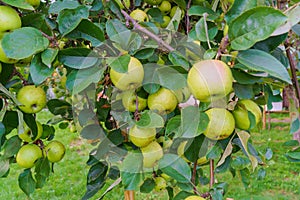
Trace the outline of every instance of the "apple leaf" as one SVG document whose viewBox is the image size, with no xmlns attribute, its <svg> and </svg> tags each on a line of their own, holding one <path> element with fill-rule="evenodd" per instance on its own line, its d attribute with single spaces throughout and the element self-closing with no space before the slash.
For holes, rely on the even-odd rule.
<svg viewBox="0 0 300 200">
<path fill-rule="evenodd" d="M 197 161 L 197 159 L 201 157 L 206 155 L 208 145 L 207 141 L 208 142 L 203 134 L 200 135 L 192 139 L 191 140 L 191 141 L 186 144 L 184 150 L 184 156 L 189 160 L 193 162 Z"/>
<path fill-rule="evenodd" d="M 96 25 L 92 22 L 86 19 L 83 19 L 77 27 L 71 32 L 67 35 L 65 36 L 68 38 L 75 39 L 82 38 L 87 40 L 91 42 L 93 47 L 98 46 L 102 43 L 101 42 L 105 40 L 105 37 L 103 31 Z"/>
<path fill-rule="evenodd" d="M 136 122 L 136 125 L 140 127 L 147 128 L 155 128 L 164 127 L 164 119 L 158 114 L 154 112 L 149 110 L 145 110 L 145 111 L 141 113 L 140 120 Z"/>
<path fill-rule="evenodd" d="M 35 54 L 44 50 L 48 47 L 49 43 L 49 42 L 42 34 L 38 29 L 31 27 L 23 27 L 13 31 L 12 33 L 6 34 L 4 36 L 2 40 L 2 46 L 4 51 L 7 56 L 7 57 L 15 59 L 22 59 L 27 58 Z"/>
<path fill-rule="evenodd" d="M 180 193 L 179 191 L 173 199 L 174 200 L 180 200 L 188 198 L 187 197 L 195 195 L 195 194 L 187 192 L 188 191 L 180 191 Z"/>
<path fill-rule="evenodd" d="M 87 126 L 86 126 L 82 129 L 80 134 L 82 138 L 91 140 L 100 139 L 104 139 L 105 137 L 105 133 L 103 129 L 100 125 L 95 124 L 91 124 Z"/>
<path fill-rule="evenodd" d="M 57 17 L 58 28 L 61 34 L 64 35 L 68 34 L 69 33 L 75 29 L 80 23 L 82 19 L 88 19 L 89 13 L 89 9 L 85 6 L 79 6 L 73 9 L 65 9 L 59 12 L 58 19 Z"/>
<path fill-rule="evenodd" d="M 6 111 L 2 120 L 3 125 L 4 125 L 6 133 L 5 131 L 5 135 L 6 134 L 10 133 L 13 129 L 17 128 L 19 123 L 18 117 L 18 113 L 15 111 Z"/>
<path fill-rule="evenodd" d="M 201 134 L 202 133 L 198 133 L 198 126 L 200 119 L 200 115 L 198 107 L 194 106 L 187 106 L 181 110 L 181 130 L 182 132 L 181 137 L 186 138 L 193 138 Z"/>
<path fill-rule="evenodd" d="M 34 10 L 33 6 L 32 6 L 25 0 L 2 0 L 2 2 L 12 6 L 15 7 L 27 10 L 32 10 L 32 11 Z"/>
<path fill-rule="evenodd" d="M 291 80 L 287 70 L 284 65 L 271 55 L 270 54 L 260 50 L 254 49 L 250 49 L 248 50 L 242 51 L 238 53 L 237 59 L 240 63 L 244 65 L 249 69 L 257 71 L 267 72 L 269 75 L 277 78 L 287 83 L 291 84 Z"/>
<path fill-rule="evenodd" d="M 149 193 L 153 190 L 155 186 L 155 182 L 154 182 L 153 178 L 147 178 L 143 183 L 140 188 L 140 192 L 145 193 Z"/>
<path fill-rule="evenodd" d="M 4 147 L 4 152 L 3 157 L 5 158 L 9 158 L 16 154 L 21 146 L 22 142 L 22 140 L 16 135 L 8 139 L 5 143 L 3 149 Z"/>
<path fill-rule="evenodd" d="M 196 23 L 195 27 L 196 35 L 199 40 L 203 42 L 205 42 L 209 39 L 210 40 L 214 39 L 218 32 L 218 28 L 215 26 L 214 25 L 211 29 L 210 27 L 209 29 L 208 22 L 204 20 L 204 17 L 203 17 Z M 205 23 L 207 23 L 207 29 L 208 35 L 207 33 L 206 35 L 206 28 Z M 208 36 L 208 38 L 207 39 L 207 34 Z"/>
<path fill-rule="evenodd" d="M 177 115 L 175 116 L 170 119 L 169 120 L 166 126 L 165 131 L 165 135 L 167 136 L 173 133 L 175 133 L 175 136 L 173 137 L 179 137 L 179 131 L 181 124 L 181 115 Z"/>
<path fill-rule="evenodd" d="M 55 59 L 58 53 L 58 49 L 48 48 L 43 52 L 41 53 L 41 57 L 42 63 L 46 65 L 49 68 L 51 68 L 51 64 Z"/>
<path fill-rule="evenodd" d="M 253 46 L 256 42 L 261 41 L 268 38 L 276 29 L 286 21 L 287 17 L 280 11 L 276 9 L 269 7 L 257 7 L 246 11 L 233 20 L 229 25 L 229 30 L 228 34 L 231 42 L 231 47 L 236 50 L 244 50 L 248 49 Z"/>
<path fill-rule="evenodd" d="M 0 178 L 5 176 L 8 172 L 10 167 L 9 163 L 9 159 L 6 159 L 2 157 L 0 157 Z"/>
<path fill-rule="evenodd" d="M 34 192 L 36 187 L 36 183 L 34 179 L 33 178 L 32 174 L 31 169 L 25 169 L 19 176 L 18 178 L 19 186 L 24 193 L 28 196 L 30 196 L 30 194 Z"/>
<path fill-rule="evenodd" d="M 131 59 L 131 58 L 129 54 L 126 54 L 121 56 L 115 57 L 113 57 L 107 58 L 107 64 L 114 70 L 120 73 L 124 73 L 128 72 L 128 66 Z"/>
<path fill-rule="evenodd" d="M 178 52 L 177 51 L 173 51 L 168 54 L 169 61 L 170 60 L 173 64 L 173 65 L 177 66 L 181 66 L 182 67 L 186 70 L 188 70 L 190 67 L 190 65 L 187 59 L 182 55 Z"/>
<path fill-rule="evenodd" d="M 241 0 L 237 1 L 234 1 L 234 2 L 229 11 L 226 13 L 225 18 L 228 24 L 234 19 L 247 10 L 251 9 L 257 6 L 257 0 Z"/>
<path fill-rule="evenodd" d="M 239 156 L 237 157 L 236 158 L 232 160 L 231 165 L 232 168 L 237 170 L 241 170 L 247 168 L 250 164 L 250 160 L 248 158 Z"/>
<path fill-rule="evenodd" d="M 49 77 L 51 77 L 54 70 L 54 67 L 51 67 L 51 62 L 50 64 L 50 68 L 42 62 L 41 55 L 42 54 L 35 55 L 30 65 L 30 73 L 32 80 L 36 86 L 42 83 Z"/>
<path fill-rule="evenodd" d="M 200 6 L 198 5 L 193 5 L 188 11 L 188 15 L 191 16 L 202 16 L 206 13 L 208 14 L 207 18 L 210 20 L 214 20 L 218 18 L 219 16 L 219 15 L 209 8 Z"/>
<path fill-rule="evenodd" d="M 231 145 L 231 140 L 226 147 L 226 148 L 223 153 L 222 156 L 216 166 L 217 167 L 221 166 L 225 161 L 226 158 L 231 155 L 233 148 L 232 143 Z"/>
<path fill-rule="evenodd" d="M 164 173 L 173 178 L 177 181 L 183 183 L 190 183 L 191 175 L 191 170 L 189 166 L 182 158 L 177 155 L 173 154 L 165 154 L 161 160 L 159 160 L 159 167 L 162 171 Z"/>
<path fill-rule="evenodd" d="M 76 1 L 56 1 L 52 3 L 51 2 L 48 12 L 54 14 L 59 14 L 59 12 L 65 9 L 74 9 L 80 6 L 80 4 Z"/>
<path fill-rule="evenodd" d="M 38 162 L 36 164 L 35 170 L 36 188 L 42 188 L 44 185 L 46 181 L 50 174 L 50 163 L 46 156 L 43 158 L 38 160 Z"/>
<path fill-rule="evenodd" d="M 50 112 L 55 115 L 60 115 L 66 117 L 72 116 L 72 108 L 71 104 L 63 100 L 57 99 L 52 99 L 47 102 L 47 106 Z"/>
<path fill-rule="evenodd" d="M 61 63 L 71 68 L 76 69 L 83 69 L 91 67 L 99 63 L 99 56 L 94 52 L 90 49 L 86 48 L 69 48 L 59 51 L 58 58 Z"/>
</svg>

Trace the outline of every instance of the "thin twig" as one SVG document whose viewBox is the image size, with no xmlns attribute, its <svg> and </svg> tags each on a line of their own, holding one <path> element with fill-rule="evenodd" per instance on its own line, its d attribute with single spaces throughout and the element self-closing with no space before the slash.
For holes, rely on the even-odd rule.
<svg viewBox="0 0 300 200">
<path fill-rule="evenodd" d="M 190 10 L 191 2 L 193 0 L 189 0 L 186 7 L 186 15 L 185 13 L 186 21 L 186 33 L 188 34 L 190 30 L 190 21 L 188 13 L 189 8 Z"/>
<path fill-rule="evenodd" d="M 214 184 L 215 180 L 214 175 L 214 160 L 212 159 L 210 159 L 210 188 L 212 188 Z"/>
<path fill-rule="evenodd" d="M 126 19 L 127 20 L 131 22 L 133 24 L 134 28 L 142 32 L 147 35 L 154 40 L 160 45 L 164 47 L 170 52 L 175 51 L 175 49 L 165 42 L 159 37 L 150 31 L 143 27 L 138 24 L 137 21 L 136 21 L 127 13 L 123 10 L 121 10 L 122 13 Z"/>
<path fill-rule="evenodd" d="M 16 75 L 17 76 L 22 80 L 23 84 L 24 85 L 28 85 L 28 81 L 24 78 L 24 76 L 18 71 L 17 70 L 14 66 L 13 76 Z"/>
<path fill-rule="evenodd" d="M 217 52 L 216 59 L 219 60 L 223 54 L 224 53 L 226 53 L 226 49 L 229 44 L 230 44 L 229 40 L 228 35 L 225 35 L 222 39 L 219 47 Z"/>
<path fill-rule="evenodd" d="M 196 179 L 197 165 L 197 159 L 194 163 L 192 176 L 191 181 L 192 182 L 194 186 L 193 189 L 195 194 L 197 194 L 197 189 L 195 185 L 196 185 L 195 181 L 196 183 Z"/>
</svg>

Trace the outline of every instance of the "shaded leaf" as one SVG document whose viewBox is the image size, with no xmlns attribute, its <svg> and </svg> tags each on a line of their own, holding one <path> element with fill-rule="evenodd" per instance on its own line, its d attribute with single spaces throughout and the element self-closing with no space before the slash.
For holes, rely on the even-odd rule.
<svg viewBox="0 0 300 200">
<path fill-rule="evenodd" d="M 136 122 L 136 125 L 140 127 L 147 128 L 156 128 L 163 127 L 164 125 L 164 119 L 158 114 L 152 111 L 148 110 L 141 112 L 140 120 Z"/>
<path fill-rule="evenodd" d="M 28 196 L 30 196 L 30 194 L 34 192 L 36 187 L 36 183 L 32 176 L 32 173 L 30 169 L 26 169 L 19 175 L 18 180 L 19 186 L 22 191 Z"/>
<path fill-rule="evenodd" d="M 140 188 L 140 192 L 145 193 L 149 193 L 154 189 L 155 185 L 155 183 L 153 179 L 151 178 L 147 178 L 143 183 Z"/>
<path fill-rule="evenodd" d="M 240 0 L 238 1 L 234 1 L 234 2 L 229 11 L 226 13 L 225 18 L 228 24 L 234 19 L 247 10 L 248 10 L 257 6 L 257 1 L 255 0 Z"/>
<path fill-rule="evenodd" d="M 35 55 L 30 65 L 30 73 L 32 80 L 36 86 L 42 83 L 49 77 L 51 77 L 54 70 L 54 67 L 51 67 L 51 62 L 50 64 L 50 68 L 42 62 L 41 55 L 42 54 Z"/>
<path fill-rule="evenodd" d="M 85 139 L 94 140 L 99 139 L 103 139 L 105 137 L 105 133 L 103 129 L 100 125 L 94 124 L 90 124 L 92 125 L 85 126 L 81 131 L 80 135 Z"/>
<path fill-rule="evenodd" d="M 15 7 L 27 10 L 34 10 L 33 6 L 30 5 L 27 1 L 23 0 L 2 0 L 2 2 L 3 2 L 14 7 Z"/>
</svg>

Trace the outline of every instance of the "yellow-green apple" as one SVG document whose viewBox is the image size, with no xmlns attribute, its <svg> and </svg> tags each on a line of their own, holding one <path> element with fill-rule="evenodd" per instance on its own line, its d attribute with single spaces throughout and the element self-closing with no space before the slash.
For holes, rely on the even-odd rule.
<svg viewBox="0 0 300 200">
<path fill-rule="evenodd" d="M 212 139 L 213 140 L 219 140 L 224 139 L 228 137 L 233 133 L 235 126 L 235 121 L 233 116 L 228 110 L 221 108 L 212 108 L 204 112 L 209 116 L 209 122 L 205 131 L 204 130 L 204 135 L 208 138 Z"/>
<path fill-rule="evenodd" d="M 165 0 L 163 0 L 159 6 L 158 7 L 160 11 L 164 14 L 165 14 L 171 11 L 171 3 L 169 1 Z"/>
<path fill-rule="evenodd" d="M 39 158 L 43 157 L 43 155 L 42 151 L 37 145 L 33 144 L 27 144 L 23 146 L 19 149 L 19 150 L 16 157 L 16 161 L 18 164 L 20 166 L 24 168 L 29 168 L 33 167 L 35 163 Z"/>
<path fill-rule="evenodd" d="M 184 199 L 187 200 L 205 200 L 205 199 L 199 196 L 193 195 L 191 196 L 190 196 Z"/>
<path fill-rule="evenodd" d="M 120 73 L 113 69 L 110 70 L 110 78 L 112 82 L 118 89 L 123 90 L 128 90 L 138 88 L 142 83 L 144 76 L 144 70 L 143 66 L 139 60 L 133 57 L 131 57 L 128 66 L 128 71 L 125 73 Z"/>
<path fill-rule="evenodd" d="M 147 100 L 148 106 L 150 110 L 156 110 L 161 114 L 167 114 L 175 110 L 175 109 L 177 105 L 178 104 L 177 99 L 173 91 L 170 90 L 165 88 L 161 88 L 156 92 L 154 93 L 149 95 Z"/>
<path fill-rule="evenodd" d="M 154 181 L 155 181 L 155 188 L 153 188 L 157 191 L 160 191 L 166 188 L 167 187 L 167 183 L 165 179 L 162 177 L 156 177 Z"/>
<path fill-rule="evenodd" d="M 155 141 L 152 142 L 146 146 L 141 148 L 142 153 L 143 157 L 143 166 L 146 168 L 150 168 L 154 167 L 158 160 L 159 161 L 163 156 L 163 150 L 161 146 Z"/>
<path fill-rule="evenodd" d="M 189 88 L 194 97 L 203 102 L 209 102 L 217 100 L 223 98 L 232 91 L 233 77 L 230 69 L 224 62 L 217 60 L 203 60 L 194 64 L 188 73 L 187 82 Z"/>
<path fill-rule="evenodd" d="M 41 137 L 43 133 L 43 128 L 41 124 L 39 123 L 41 122 L 36 121 L 37 129 L 37 134 L 35 138 L 33 138 L 32 130 L 25 124 L 27 123 L 24 123 L 24 132 L 18 134 L 19 138 L 20 138 L 24 141 L 27 142 L 31 142 L 35 141 Z"/>
<path fill-rule="evenodd" d="M 5 33 L 10 32 L 21 27 L 21 19 L 16 11 L 12 8 L 8 6 L 0 6 L 0 39 L 2 38 Z"/>
<path fill-rule="evenodd" d="M 64 157 L 65 153 L 66 150 L 64 145 L 60 142 L 56 140 L 54 140 L 47 144 L 44 150 L 47 157 L 49 161 L 53 163 L 58 162 Z"/>
<path fill-rule="evenodd" d="M 166 28 L 170 22 L 171 20 L 172 19 L 168 16 L 166 15 L 164 16 L 163 17 L 163 23 L 160 24 L 161 29 L 162 28 Z"/>
<path fill-rule="evenodd" d="M 244 99 L 238 101 L 233 112 L 232 113 L 235 119 L 236 125 L 236 127 L 242 129 L 247 130 L 251 128 L 250 125 L 251 127 L 251 125 L 248 112 L 251 112 L 255 117 L 255 126 L 260 122 L 262 117 L 262 114 L 261 110 L 257 104 L 253 101 L 249 99 Z M 253 129 L 254 127 L 254 126 L 252 127 Z"/>
<path fill-rule="evenodd" d="M 141 97 L 137 95 L 135 91 L 133 90 L 128 90 L 130 91 L 125 91 L 122 95 L 122 103 L 125 109 L 131 112 L 135 112 L 136 111 L 136 107 L 138 104 L 138 111 L 144 110 L 147 106 L 147 99 Z"/>
<path fill-rule="evenodd" d="M 135 10 L 133 10 L 130 14 L 131 17 L 135 20 L 139 22 L 144 22 L 149 20 L 148 16 L 147 15 L 143 10 L 137 9 Z"/>
<path fill-rule="evenodd" d="M 37 87 L 33 85 L 28 85 L 23 87 L 18 91 L 17 97 L 18 101 L 22 104 L 19 107 L 23 112 L 28 113 L 36 113 L 42 110 L 45 106 L 47 102 L 46 95 L 46 94 L 42 88 L 41 87 Z"/>
<path fill-rule="evenodd" d="M 132 143 L 138 147 L 142 147 L 146 146 L 154 140 L 156 135 L 156 129 L 154 128 L 147 128 L 139 127 L 136 125 L 135 125 L 131 127 L 129 131 L 129 137 Z"/>
</svg>

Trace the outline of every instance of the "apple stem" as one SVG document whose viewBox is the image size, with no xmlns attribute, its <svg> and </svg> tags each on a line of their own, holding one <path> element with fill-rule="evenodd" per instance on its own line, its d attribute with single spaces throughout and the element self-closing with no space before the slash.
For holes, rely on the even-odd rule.
<svg viewBox="0 0 300 200">
<path fill-rule="evenodd" d="M 190 19 L 188 13 L 189 8 L 190 10 L 191 2 L 193 0 L 189 0 L 186 7 L 186 12 L 185 16 L 186 20 L 186 33 L 188 34 L 190 31 Z"/>
<path fill-rule="evenodd" d="M 215 180 L 214 175 L 214 160 L 212 159 L 210 159 L 210 188 L 212 188 L 214 184 Z"/>
<path fill-rule="evenodd" d="M 131 22 L 132 23 L 134 28 L 147 35 L 154 40 L 160 45 L 162 46 L 170 52 L 175 51 L 175 49 L 165 42 L 159 37 L 150 31 L 143 27 L 139 25 L 137 21 L 136 21 L 127 13 L 123 10 L 121 8 L 121 13 L 124 15 L 125 19 Z"/>
<path fill-rule="evenodd" d="M 24 86 L 29 84 L 28 83 L 28 82 L 24 77 L 19 71 L 17 71 L 16 67 L 14 67 L 12 77 L 11 78 L 16 75 L 17 76 L 22 80 Z"/>
<path fill-rule="evenodd" d="M 194 164 L 193 169 L 193 171 L 191 181 L 193 184 L 194 195 L 195 194 L 197 194 L 197 190 L 195 184 L 196 177 L 197 165 L 197 158 L 196 161 L 192 164 Z"/>
</svg>

